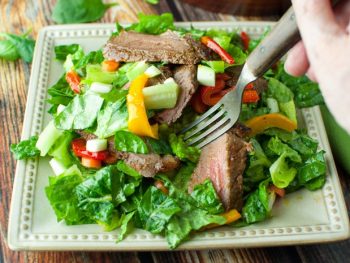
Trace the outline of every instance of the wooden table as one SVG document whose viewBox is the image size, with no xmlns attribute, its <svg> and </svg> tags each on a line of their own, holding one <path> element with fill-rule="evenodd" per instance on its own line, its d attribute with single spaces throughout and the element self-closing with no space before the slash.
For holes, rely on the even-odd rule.
<svg viewBox="0 0 350 263">
<path fill-rule="evenodd" d="M 16 62 L 7 62 L 0 59 L 0 107 L 1 111 L 0 128 L 0 160 L 1 166 L 0 227 L 0 262 L 85 262 L 285 262 L 350 262 L 350 240 L 328 244 L 301 246 L 280 247 L 245 249 L 217 250 L 173 252 L 133 252 L 129 253 L 117 252 L 104 253 L 98 252 L 12 252 L 7 245 L 7 232 L 10 202 L 16 162 L 9 152 L 9 145 L 19 141 L 21 133 L 26 101 L 28 84 L 30 75 L 31 65 L 20 60 Z M 167 12 L 172 12 L 177 21 L 223 20 L 248 19 L 227 15 L 210 13 L 175 0 L 161 0 L 159 5 L 154 6 L 150 5 L 141 0 L 119 0 L 120 5 L 109 10 L 105 16 L 100 22 L 136 22 L 139 11 L 148 14 Z M 35 38 L 42 27 L 53 24 L 51 13 L 56 0 L 0 0 L 0 31 L 10 32 L 19 34 L 31 27 Z M 343 189 L 349 211 L 350 205 L 350 175 L 346 173 L 338 166 Z M 256 20 L 260 18 L 248 18 Z"/>
</svg>

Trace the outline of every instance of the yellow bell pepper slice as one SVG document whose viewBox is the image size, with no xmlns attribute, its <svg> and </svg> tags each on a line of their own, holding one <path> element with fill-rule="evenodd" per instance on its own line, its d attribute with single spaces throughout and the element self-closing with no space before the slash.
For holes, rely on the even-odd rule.
<svg viewBox="0 0 350 263">
<path fill-rule="evenodd" d="M 245 125 L 251 129 L 250 136 L 253 136 L 260 133 L 269 128 L 275 127 L 278 128 L 291 132 L 297 128 L 297 124 L 296 123 L 285 116 L 281 114 L 277 113 L 269 113 L 271 114 L 267 114 L 255 117 L 245 122 Z"/>
<path fill-rule="evenodd" d="M 241 218 L 241 214 L 235 209 L 232 209 L 228 211 L 219 215 L 223 216 L 226 220 L 227 221 L 223 224 L 226 225 L 230 224 L 236 221 Z M 221 226 L 221 225 L 214 223 L 212 223 L 200 229 L 201 230 L 211 229 L 217 227 Z"/>
<path fill-rule="evenodd" d="M 148 120 L 146 112 L 142 90 L 145 86 L 148 79 L 148 77 L 146 74 L 142 74 L 132 81 L 129 90 L 127 97 L 127 105 L 129 117 L 128 118 L 128 127 L 129 131 L 140 136 L 146 136 L 158 139 L 158 124 L 153 125 L 151 126 Z"/>
</svg>

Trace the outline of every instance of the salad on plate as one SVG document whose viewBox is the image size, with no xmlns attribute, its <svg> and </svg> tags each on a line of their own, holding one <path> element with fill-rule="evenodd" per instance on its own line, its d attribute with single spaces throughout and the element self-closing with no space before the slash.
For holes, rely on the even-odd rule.
<svg viewBox="0 0 350 263">
<path fill-rule="evenodd" d="M 52 169 L 45 192 L 58 221 L 64 221 L 66 225 L 100 224 L 105 232 L 119 229 L 117 242 L 121 241 L 135 228 L 143 229 L 155 234 L 165 236 L 170 248 L 174 248 L 190 237 L 192 233 L 226 225 L 240 227 L 268 220 L 276 200 L 303 187 L 312 191 L 322 188 L 326 179 L 326 166 L 323 151 L 318 149 L 318 142 L 298 126 L 297 109 L 324 103 L 317 84 L 310 82 L 306 77 L 294 78 L 285 73 L 282 62 L 277 63 L 265 75 L 245 88 L 240 120 L 233 128 L 216 140 L 201 149 L 187 145 L 179 131 L 197 118 L 234 88 L 246 57 L 261 40 L 251 38 L 244 32 L 228 32 L 216 29 L 202 30 L 194 28 L 187 29 L 175 27 L 172 14 L 152 15 L 148 16 L 140 14 L 138 23 L 127 26 L 116 25 L 116 30 L 101 49 L 86 54 L 79 44 L 55 46 L 55 59 L 62 62 L 64 72 L 54 85 L 48 88 L 51 120 L 39 135 L 12 145 L 11 150 L 17 159 L 22 159 L 49 156 Z"/>
</svg>

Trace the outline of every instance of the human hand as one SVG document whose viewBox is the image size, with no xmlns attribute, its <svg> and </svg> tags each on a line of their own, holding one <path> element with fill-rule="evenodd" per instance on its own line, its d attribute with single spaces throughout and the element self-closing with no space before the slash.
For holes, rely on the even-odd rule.
<svg viewBox="0 0 350 263">
<path fill-rule="evenodd" d="M 292 75 L 299 76 L 306 73 L 311 79 L 318 82 L 327 105 L 330 110 L 337 121 L 342 126 L 350 133 L 350 33 L 350 0 L 343 1 L 336 7 L 334 11 L 331 7 L 330 0 L 292 0 L 293 5 L 302 39 L 289 53 L 285 66 L 286 71 Z"/>
</svg>

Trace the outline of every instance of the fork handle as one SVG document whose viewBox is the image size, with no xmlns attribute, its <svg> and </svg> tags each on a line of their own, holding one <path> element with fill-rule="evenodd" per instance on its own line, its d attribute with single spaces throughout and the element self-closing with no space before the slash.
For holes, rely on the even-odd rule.
<svg viewBox="0 0 350 263">
<path fill-rule="evenodd" d="M 246 62 L 247 66 L 256 78 L 261 76 L 276 62 L 292 47 L 301 39 L 296 21 L 294 12 L 293 7 L 290 7 L 286 13 L 285 13 L 272 30 L 260 43 L 253 51 L 248 58 Z M 333 6 L 340 0 L 333 0 L 332 2 Z"/>
</svg>

